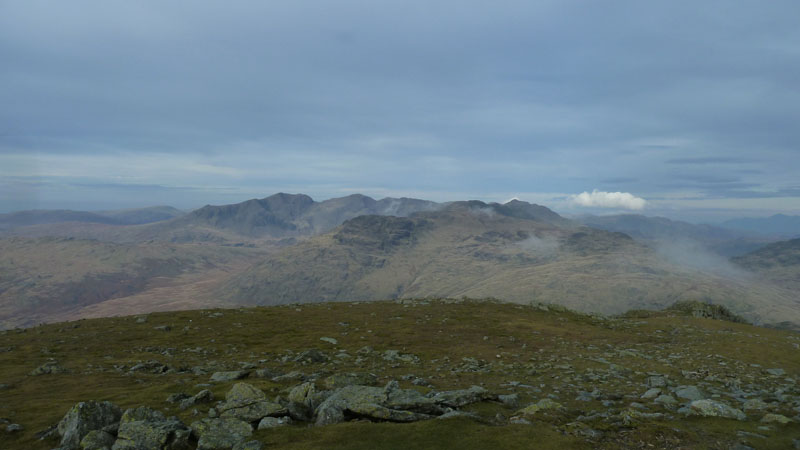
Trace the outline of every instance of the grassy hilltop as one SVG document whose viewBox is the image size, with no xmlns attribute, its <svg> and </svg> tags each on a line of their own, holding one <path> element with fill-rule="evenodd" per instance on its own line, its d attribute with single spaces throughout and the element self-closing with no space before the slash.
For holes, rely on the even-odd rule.
<svg viewBox="0 0 800 450">
<path fill-rule="evenodd" d="M 210 382 L 214 372 L 242 370 L 248 375 L 242 380 L 264 391 L 267 397 L 285 403 L 290 389 L 304 381 L 315 383 L 320 390 L 332 387 L 343 373 L 373 374 L 365 378 L 378 387 L 397 379 L 402 387 L 423 393 L 480 386 L 496 397 L 464 406 L 461 410 L 475 415 L 402 424 L 359 420 L 319 427 L 295 420 L 294 425 L 255 431 L 253 437 L 269 448 L 398 448 L 729 448 L 740 443 L 755 448 L 791 448 L 800 436 L 800 393 L 796 381 L 800 375 L 800 335 L 700 316 L 706 315 L 701 306 L 661 312 L 638 311 L 614 318 L 578 314 L 561 308 L 465 300 L 404 300 L 387 302 L 309 304 L 221 310 L 196 310 L 59 323 L 0 333 L 0 417 L 23 427 L 22 432 L 0 432 L 0 448 L 49 449 L 58 446 L 58 439 L 39 441 L 34 435 L 57 423 L 77 401 L 108 400 L 125 409 L 143 405 L 177 417 L 187 425 L 206 416 L 213 401 L 182 410 L 167 398 L 176 393 L 192 395 L 207 387 L 220 400 L 237 381 Z M 684 415 L 687 387 L 711 400 L 724 403 L 745 413 L 745 420 Z M 48 363 L 55 373 L 31 375 L 37 368 Z M 656 388 L 658 397 L 641 398 Z M 788 420 L 788 424 L 771 421 L 778 416 Z"/>
</svg>

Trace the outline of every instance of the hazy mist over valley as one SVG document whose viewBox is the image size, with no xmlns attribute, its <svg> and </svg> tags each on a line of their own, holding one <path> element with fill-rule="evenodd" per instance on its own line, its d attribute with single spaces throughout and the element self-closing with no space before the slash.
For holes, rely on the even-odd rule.
<svg viewBox="0 0 800 450">
<path fill-rule="evenodd" d="M 117 450 L 404 449 L 619 449 L 800 449 L 800 27 L 800 5 L 789 1 L 761 2 L 500 1 L 491 5 L 451 0 L 317 3 L 305 1 L 31 2 L 0 1 L 0 449 Z"/>
</svg>

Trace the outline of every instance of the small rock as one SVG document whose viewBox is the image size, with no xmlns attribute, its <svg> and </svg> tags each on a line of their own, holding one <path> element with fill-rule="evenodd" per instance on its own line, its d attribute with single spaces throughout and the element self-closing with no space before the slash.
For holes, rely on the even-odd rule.
<svg viewBox="0 0 800 450">
<path fill-rule="evenodd" d="M 764 415 L 761 420 L 762 423 L 776 423 L 784 425 L 792 422 L 792 419 L 782 415 L 769 413 Z"/>
<path fill-rule="evenodd" d="M 785 371 L 783 369 L 779 368 L 772 368 L 764 370 L 766 373 L 773 376 L 781 376 L 785 375 Z"/>
<path fill-rule="evenodd" d="M 509 407 L 513 407 L 515 408 L 519 406 L 520 401 L 518 393 L 514 393 L 512 394 L 508 394 L 498 395 L 498 400 L 503 404 Z"/>
<path fill-rule="evenodd" d="M 654 403 L 660 404 L 665 406 L 674 405 L 678 403 L 676 399 L 670 395 L 664 394 L 657 397 L 654 401 Z"/>
<path fill-rule="evenodd" d="M 66 369 L 59 365 L 57 361 L 52 360 L 43 364 L 32 371 L 29 375 L 36 376 L 50 374 L 56 374 L 65 373 L 68 371 Z"/>
<path fill-rule="evenodd" d="M 544 398 L 538 402 L 527 407 L 518 412 L 524 415 L 533 415 L 541 411 L 552 410 L 558 410 L 563 409 L 563 405 L 548 398 Z"/>
<path fill-rule="evenodd" d="M 23 431 L 24 429 L 21 425 L 14 423 L 13 423 L 6 426 L 6 432 L 9 433 L 14 433 Z"/>
<path fill-rule="evenodd" d="M 216 372 L 212 374 L 210 381 L 215 382 L 219 382 L 232 381 L 241 379 L 245 378 L 249 375 L 249 371 L 243 370 L 237 371 L 230 371 Z"/>
<path fill-rule="evenodd" d="M 215 399 L 212 392 L 206 389 L 199 391 L 196 395 L 185 399 L 180 402 L 179 407 L 182 411 L 198 404 L 211 402 Z"/>
<path fill-rule="evenodd" d="M 260 430 L 269 428 L 273 428 L 290 425 L 292 421 L 291 417 L 286 416 L 284 417 L 266 417 L 261 420 L 258 425 L 257 429 Z"/>
<path fill-rule="evenodd" d="M 760 410 L 767 409 L 769 405 L 762 400 L 757 398 L 753 398 L 755 399 L 750 399 L 744 402 L 743 406 L 742 406 L 745 411 L 752 410 Z"/>
<path fill-rule="evenodd" d="M 321 337 L 320 339 L 321 341 L 329 343 L 333 345 L 337 345 L 338 344 L 338 340 L 334 338 L 328 337 Z"/>
<path fill-rule="evenodd" d="M 251 441 L 243 442 L 236 445 L 231 450 L 262 450 L 263 446 L 260 441 L 253 440 Z"/>
<path fill-rule="evenodd" d="M 646 399 L 651 399 L 655 398 L 659 396 L 661 392 L 661 388 L 650 388 L 639 398 Z"/>
<path fill-rule="evenodd" d="M 652 375 L 654 376 L 649 376 L 646 382 L 646 385 L 651 388 L 662 388 L 667 386 L 667 381 L 665 377 L 658 375 Z"/>
</svg>

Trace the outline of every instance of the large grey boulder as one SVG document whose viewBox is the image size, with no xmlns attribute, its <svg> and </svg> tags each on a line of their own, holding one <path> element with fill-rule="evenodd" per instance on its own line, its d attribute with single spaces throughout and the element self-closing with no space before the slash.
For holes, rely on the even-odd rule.
<svg viewBox="0 0 800 450">
<path fill-rule="evenodd" d="M 347 386 L 337 391 L 323 402 L 316 410 L 316 425 L 323 425 L 334 424 L 344 421 L 350 416 L 397 422 L 408 422 L 431 419 L 435 416 L 419 411 L 430 411 L 440 414 L 444 411 L 431 399 L 427 398 L 415 391 L 398 389 L 397 381 L 392 381 L 384 388 L 365 386 Z"/>
<path fill-rule="evenodd" d="M 119 422 L 122 412 L 119 407 L 107 401 L 101 402 L 89 401 L 78 403 L 69 410 L 59 423 L 57 429 L 59 434 L 62 438 L 60 444 L 61 450 L 79 450 L 82 439 L 91 431 L 99 430 Z"/>
<path fill-rule="evenodd" d="M 730 418 L 740 420 L 746 420 L 746 415 L 740 410 L 732 407 L 724 403 L 713 400 L 704 399 L 706 400 L 700 400 L 692 401 L 689 406 L 689 410 L 692 415 L 697 415 L 707 417 L 717 417 Z"/>
<path fill-rule="evenodd" d="M 317 405 L 314 404 L 314 399 L 317 391 L 314 383 L 306 382 L 294 387 L 289 393 L 288 398 L 288 410 L 291 417 L 298 420 L 309 420 L 313 417 L 314 411 Z"/>
<path fill-rule="evenodd" d="M 182 411 L 198 404 L 211 402 L 215 399 L 212 392 L 206 389 L 199 391 L 196 395 L 191 397 L 180 400 L 179 407 Z"/>
<path fill-rule="evenodd" d="M 693 401 L 697 400 L 701 400 L 707 398 L 705 393 L 695 386 L 681 386 L 675 390 L 675 395 L 679 398 L 685 399 Z"/>
<path fill-rule="evenodd" d="M 275 417 L 288 415 L 288 409 L 279 404 L 266 400 L 266 396 L 264 392 L 254 386 L 247 383 L 240 382 L 235 384 L 227 394 L 225 402 L 220 404 L 216 408 L 221 417 L 231 417 L 250 422 L 256 422 L 265 417 L 271 416 Z"/>
<path fill-rule="evenodd" d="M 246 442 L 248 438 L 252 435 L 252 426 L 248 423 L 235 418 L 227 417 L 229 418 L 210 418 L 202 419 L 191 424 L 192 433 L 198 438 L 197 450 L 228 450 L 240 443 Z"/>
<path fill-rule="evenodd" d="M 468 389 L 461 390 L 445 391 L 436 393 L 432 396 L 432 400 L 439 404 L 454 408 L 460 407 L 492 398 L 492 397 L 487 390 L 479 386 L 473 386 Z"/>
<path fill-rule="evenodd" d="M 119 427 L 117 440 L 111 450 L 137 450 L 142 449 L 165 450 L 180 450 L 189 449 L 189 439 L 191 432 L 184 424 L 174 417 L 166 418 L 162 413 L 145 407 L 126 410 L 121 419 Z"/>
</svg>

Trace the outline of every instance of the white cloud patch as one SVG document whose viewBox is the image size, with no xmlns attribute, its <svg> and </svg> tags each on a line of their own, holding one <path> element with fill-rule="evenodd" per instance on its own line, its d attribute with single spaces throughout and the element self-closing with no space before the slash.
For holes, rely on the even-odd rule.
<svg viewBox="0 0 800 450">
<path fill-rule="evenodd" d="M 647 202 L 642 198 L 638 197 L 626 192 L 611 192 L 599 191 L 595 189 L 590 193 L 586 191 L 580 194 L 570 196 L 570 199 L 573 204 L 584 207 L 609 208 L 636 210 L 641 210 L 646 206 Z"/>
</svg>

